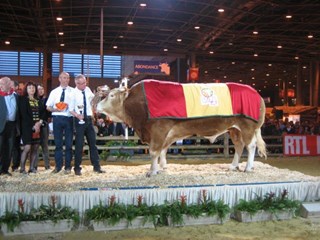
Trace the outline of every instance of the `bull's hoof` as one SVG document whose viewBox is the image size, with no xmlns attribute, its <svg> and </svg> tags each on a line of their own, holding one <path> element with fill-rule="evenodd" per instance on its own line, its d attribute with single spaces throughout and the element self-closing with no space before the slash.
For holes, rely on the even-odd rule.
<svg viewBox="0 0 320 240">
<path fill-rule="evenodd" d="M 247 168 L 243 171 L 245 172 L 249 172 L 247 173 L 253 172 L 254 168 Z"/>
<path fill-rule="evenodd" d="M 240 166 L 232 166 L 232 164 L 229 168 L 230 171 L 241 171 L 239 167 Z"/>
<path fill-rule="evenodd" d="M 159 171 L 155 172 L 150 172 L 152 171 L 146 173 L 146 177 L 150 177 L 154 175 L 156 175 L 160 172 Z"/>
</svg>

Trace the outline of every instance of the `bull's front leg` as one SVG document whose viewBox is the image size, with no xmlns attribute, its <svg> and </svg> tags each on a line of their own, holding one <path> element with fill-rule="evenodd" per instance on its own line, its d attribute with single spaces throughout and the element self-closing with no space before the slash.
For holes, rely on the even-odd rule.
<svg viewBox="0 0 320 240">
<path fill-rule="evenodd" d="M 163 149 L 160 154 L 160 160 L 159 165 L 160 163 L 160 167 L 164 172 L 167 168 L 167 161 L 166 159 L 167 149 Z"/>
<path fill-rule="evenodd" d="M 148 171 L 146 175 L 148 177 L 152 177 L 150 176 L 154 175 L 158 174 L 159 169 L 158 164 L 159 154 L 160 153 L 156 152 L 150 150 L 151 162 L 150 171 Z"/>
</svg>

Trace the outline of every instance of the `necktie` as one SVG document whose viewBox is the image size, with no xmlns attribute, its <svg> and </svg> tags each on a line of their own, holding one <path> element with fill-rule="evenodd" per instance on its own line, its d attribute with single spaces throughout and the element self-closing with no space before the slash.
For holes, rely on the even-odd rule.
<svg viewBox="0 0 320 240">
<path fill-rule="evenodd" d="M 60 102 L 64 102 L 65 96 L 65 88 L 61 89 L 63 90 L 60 98 Z"/>
<path fill-rule="evenodd" d="M 86 106 L 87 108 L 86 100 L 85 91 L 82 91 L 83 97 L 84 112 L 84 116 L 86 119 L 87 115 L 87 110 Z"/>
</svg>

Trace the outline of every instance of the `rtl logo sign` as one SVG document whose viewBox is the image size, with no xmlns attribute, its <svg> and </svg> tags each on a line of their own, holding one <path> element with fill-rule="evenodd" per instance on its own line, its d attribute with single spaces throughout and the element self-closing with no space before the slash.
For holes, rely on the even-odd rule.
<svg viewBox="0 0 320 240">
<path fill-rule="evenodd" d="M 313 156 L 320 155 L 320 135 L 284 135 L 283 142 L 283 151 L 284 155 L 289 156 Z"/>
</svg>

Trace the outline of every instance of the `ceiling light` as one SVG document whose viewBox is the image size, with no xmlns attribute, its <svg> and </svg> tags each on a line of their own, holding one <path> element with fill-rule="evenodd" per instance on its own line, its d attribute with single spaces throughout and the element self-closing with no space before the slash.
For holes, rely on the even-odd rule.
<svg viewBox="0 0 320 240">
<path fill-rule="evenodd" d="M 129 25 L 133 25 L 133 21 L 128 21 L 127 24 Z"/>
<path fill-rule="evenodd" d="M 62 21 L 63 19 L 63 18 L 59 16 L 55 19 L 58 21 Z"/>
<path fill-rule="evenodd" d="M 292 17 L 292 15 L 291 14 L 287 14 L 285 17 L 288 19 L 291 19 Z"/>
<path fill-rule="evenodd" d="M 120 35 L 119 38 L 121 38 L 121 39 L 125 37 L 122 35 Z"/>
<path fill-rule="evenodd" d="M 266 76 L 270 76 L 269 72 L 268 74 L 267 72 Z"/>
<path fill-rule="evenodd" d="M 308 67 L 304 66 L 302 67 L 305 69 Z"/>
<path fill-rule="evenodd" d="M 10 41 L 5 41 L 5 43 L 6 45 L 10 45 Z"/>
<path fill-rule="evenodd" d="M 115 49 L 117 49 L 119 47 L 115 45 L 115 46 L 112 47 Z"/>
<path fill-rule="evenodd" d="M 61 43 L 60 46 L 63 47 L 66 45 L 63 43 Z"/>
<path fill-rule="evenodd" d="M 210 51 L 209 54 L 214 54 L 214 52 L 212 51 Z"/>
<path fill-rule="evenodd" d="M 251 71 L 255 71 L 254 67 L 253 69 L 252 67 Z"/>
<path fill-rule="evenodd" d="M 255 52 L 254 57 L 258 57 L 258 54 L 256 53 Z"/>
<path fill-rule="evenodd" d="M 283 46 L 279 44 L 277 47 L 279 49 L 283 48 L 281 47 Z"/>
<path fill-rule="evenodd" d="M 294 59 L 297 60 L 300 58 L 297 56 L 295 56 Z"/>
<path fill-rule="evenodd" d="M 273 65 L 270 63 L 267 65 L 270 67 Z"/>
<path fill-rule="evenodd" d="M 258 31 L 255 30 L 254 32 L 253 30 L 253 34 L 256 35 L 258 34 Z"/>
<path fill-rule="evenodd" d="M 314 35 L 310 34 L 307 36 L 309 39 L 313 38 L 313 36 Z"/>
<path fill-rule="evenodd" d="M 60 35 L 60 36 L 64 35 L 64 32 L 59 32 L 58 35 Z"/>
<path fill-rule="evenodd" d="M 196 29 L 196 30 L 200 29 L 200 26 L 195 26 L 194 29 Z"/>
<path fill-rule="evenodd" d="M 142 7 L 146 7 L 148 5 L 145 3 L 140 3 L 141 8 Z"/>
<path fill-rule="evenodd" d="M 225 10 L 221 8 L 217 10 L 219 11 L 217 12 L 223 13 L 224 11 Z"/>
<path fill-rule="evenodd" d="M 178 42 L 182 42 L 182 39 L 178 38 L 177 41 Z"/>
<path fill-rule="evenodd" d="M 163 51 L 167 52 L 169 50 L 166 48 L 164 48 Z"/>
<path fill-rule="evenodd" d="M 233 66 L 235 63 L 236 62 L 232 62 Z"/>
</svg>

